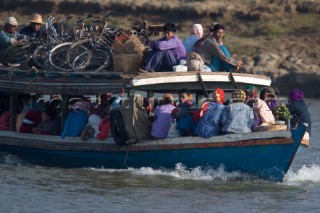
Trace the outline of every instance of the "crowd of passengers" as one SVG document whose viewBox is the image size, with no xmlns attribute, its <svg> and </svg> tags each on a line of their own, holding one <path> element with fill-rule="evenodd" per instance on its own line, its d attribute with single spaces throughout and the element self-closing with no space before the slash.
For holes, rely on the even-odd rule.
<svg viewBox="0 0 320 213">
<path fill-rule="evenodd" d="M 268 126 L 274 125 L 276 118 L 273 113 L 273 108 L 278 106 L 275 90 L 271 88 L 264 88 L 259 92 L 253 85 L 245 90 L 238 89 L 233 91 L 231 100 L 226 101 L 224 91 L 218 88 L 213 90 L 212 98 L 204 100 L 199 107 L 187 89 L 180 89 L 179 94 L 179 100 L 175 101 L 172 94 L 164 94 L 162 100 L 151 103 L 149 99 L 137 94 L 132 95 L 127 99 L 123 101 L 124 89 L 116 97 L 111 92 L 100 96 L 100 101 L 93 103 L 84 97 L 74 97 L 69 100 L 69 106 L 67 115 L 61 128 L 61 98 L 58 94 L 53 96 L 47 101 L 28 95 L 19 95 L 18 113 L 16 124 L 16 131 L 23 133 L 50 135 L 59 135 L 62 139 L 66 137 L 79 137 L 83 140 L 94 138 L 104 140 L 110 136 L 110 120 L 109 113 L 113 110 L 121 111 L 126 126 L 129 142 L 130 140 L 130 128 L 135 129 L 133 133 L 137 138 L 132 142 L 137 142 L 144 139 L 155 139 L 184 136 L 199 136 L 204 138 L 233 133 L 246 133 L 254 131 L 266 131 Z M 289 94 L 287 106 L 293 115 L 291 122 L 292 128 L 302 122 L 308 124 L 307 133 L 311 133 L 311 119 L 304 100 L 304 93 L 300 90 L 294 90 Z M 9 96 L 2 94 L 0 104 L 0 130 L 10 130 Z M 130 104 L 134 106 L 132 112 L 125 111 Z M 131 127 L 127 124 L 135 124 Z"/>
</svg>

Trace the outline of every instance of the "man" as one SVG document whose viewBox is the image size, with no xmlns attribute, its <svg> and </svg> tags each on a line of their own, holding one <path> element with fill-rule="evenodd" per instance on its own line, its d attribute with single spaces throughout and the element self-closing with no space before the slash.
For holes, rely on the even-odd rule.
<svg viewBox="0 0 320 213">
<path fill-rule="evenodd" d="M 1 52 L 11 45 L 17 44 L 20 39 L 24 39 L 25 37 L 25 36 L 17 32 L 16 31 L 19 25 L 17 21 L 14 17 L 11 16 L 6 19 L 4 27 L 4 30 L 0 32 L 0 52 Z"/>
<path fill-rule="evenodd" d="M 254 122 L 254 117 L 253 110 L 247 105 L 243 103 L 246 99 L 246 95 L 244 90 L 238 89 L 232 93 L 232 99 L 233 103 L 232 103 L 226 107 L 223 113 L 221 122 L 222 124 L 222 132 L 226 134 L 229 133 L 244 133 L 251 132 L 251 128 Z"/>
<path fill-rule="evenodd" d="M 32 14 L 30 21 L 30 25 L 24 28 L 20 31 L 20 33 L 25 35 L 29 37 L 30 38 L 41 38 L 45 37 L 45 30 L 46 29 L 42 28 L 43 23 L 44 25 L 42 18 L 43 17 L 39 14 Z"/>
<path fill-rule="evenodd" d="M 204 41 L 199 50 L 199 54 L 203 60 L 205 64 L 205 65 L 209 66 L 212 71 L 226 71 L 230 72 L 239 69 L 243 64 L 242 60 L 237 60 L 231 57 L 231 56 L 225 45 L 223 43 L 224 30 L 224 26 L 220 24 L 216 24 L 211 31 L 212 31 L 212 37 L 209 37 Z"/>
<path fill-rule="evenodd" d="M 176 34 L 176 27 L 173 23 L 168 23 L 163 26 L 163 38 L 160 39 L 151 44 L 152 51 L 149 52 L 144 62 L 145 64 L 145 69 L 149 71 L 161 72 L 166 71 L 173 71 L 173 66 L 178 65 L 180 60 L 186 58 L 186 50 Z"/>
</svg>

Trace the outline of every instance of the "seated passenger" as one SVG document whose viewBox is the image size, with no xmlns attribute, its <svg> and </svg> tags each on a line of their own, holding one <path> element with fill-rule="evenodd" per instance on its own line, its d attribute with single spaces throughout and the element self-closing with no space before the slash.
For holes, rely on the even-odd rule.
<svg viewBox="0 0 320 213">
<path fill-rule="evenodd" d="M 199 122 L 196 127 L 195 132 L 197 135 L 206 138 L 219 135 L 221 134 L 221 128 L 222 126 L 221 121 L 222 117 L 225 107 L 223 104 L 224 97 L 224 93 L 222 89 L 215 89 L 213 93 L 213 102 L 205 102 L 202 106 L 200 110 L 200 113 L 199 118 L 200 116 Z"/>
<path fill-rule="evenodd" d="M 264 87 L 266 88 L 262 88 L 260 92 L 260 99 L 266 102 L 266 103 L 271 111 L 273 111 L 275 107 L 279 106 L 279 103 L 276 97 L 276 91 L 272 88 Z"/>
<path fill-rule="evenodd" d="M 36 127 L 32 128 L 32 132 L 35 134 L 39 134 L 52 135 L 52 128 L 54 116 L 54 112 L 52 112 L 48 109 L 45 109 L 41 114 L 41 121 Z"/>
<path fill-rule="evenodd" d="M 179 64 L 180 60 L 186 58 L 186 50 L 176 34 L 176 25 L 168 23 L 163 26 L 163 38 L 154 42 L 150 45 L 152 49 L 148 54 L 144 62 L 146 70 L 156 72 L 173 71 L 173 67 Z"/>
<path fill-rule="evenodd" d="M 232 94 L 232 103 L 226 107 L 223 113 L 222 120 L 222 132 L 225 133 L 242 133 L 251 132 L 251 128 L 253 124 L 254 120 L 254 116 L 253 111 L 248 105 L 244 104 L 245 98 L 246 100 L 246 95 L 244 90 L 238 89 L 239 90 L 235 90 Z"/>
<path fill-rule="evenodd" d="M 299 125 L 305 123 L 308 125 L 306 130 L 311 136 L 311 126 L 312 122 L 311 121 L 311 117 L 305 102 L 304 99 L 304 95 L 303 91 L 299 90 L 292 90 L 289 94 L 288 102 L 287 106 L 293 117 L 292 116 L 291 123 L 291 127 L 294 128 Z"/>
<path fill-rule="evenodd" d="M 52 135 L 61 135 L 61 113 L 62 99 L 59 95 L 55 95 L 53 96 L 52 96 L 49 102 L 49 108 L 53 113 L 53 117 L 52 115 L 53 120 L 53 124 L 50 126 L 52 127 L 51 130 Z"/>
<path fill-rule="evenodd" d="M 107 138 L 108 138 L 110 130 L 110 118 L 108 114 L 107 117 L 106 115 L 100 123 L 99 126 L 99 131 L 100 133 L 96 136 L 99 140 L 103 140 Z"/>
<path fill-rule="evenodd" d="M 92 107 L 88 112 L 89 114 L 88 123 L 85 127 L 80 136 L 82 140 L 87 140 L 90 138 L 94 138 L 100 135 L 100 125 L 103 120 L 103 119 L 105 116 L 105 112 L 103 112 L 104 109 L 99 108 L 101 107 L 94 108 Z"/>
<path fill-rule="evenodd" d="M 149 119 L 146 111 L 144 107 L 143 106 L 143 99 L 142 95 L 138 94 L 133 94 L 135 95 L 131 95 L 120 107 L 119 110 L 121 113 L 125 126 L 125 127 L 127 134 L 128 140 L 125 142 L 128 144 L 139 142 L 141 140 L 149 138 L 150 136 L 151 129 L 152 125 Z"/>
<path fill-rule="evenodd" d="M 208 107 L 209 106 L 210 100 L 207 99 L 201 106 L 197 112 L 193 113 L 193 118 L 196 123 L 198 123 L 200 118 L 204 115 Z M 220 104 L 224 104 L 224 91 L 222 89 L 218 88 L 212 91 L 214 92 L 212 93 L 213 97 L 212 101 Z"/>
<path fill-rule="evenodd" d="M 7 48 L 12 45 L 18 44 L 19 40 L 23 39 L 26 37 L 15 30 L 17 29 L 19 25 L 17 21 L 14 17 L 11 16 L 6 19 L 4 27 L 4 30 L 0 32 L 0 53 Z"/>
<path fill-rule="evenodd" d="M 20 127 L 19 131 L 22 133 L 32 133 L 32 129 L 38 125 L 41 121 L 41 112 L 39 111 L 35 111 L 31 110 L 27 112 L 23 120 L 22 121 L 22 125 Z"/>
<path fill-rule="evenodd" d="M 194 24 L 192 27 L 192 29 L 190 35 L 183 40 L 183 42 L 182 42 L 186 50 L 186 52 L 187 54 L 194 49 L 195 44 L 201 37 L 202 39 L 203 33 L 203 28 L 201 24 Z"/>
<path fill-rule="evenodd" d="M 1 96 L 0 105 L 1 110 L 0 123 L 0 130 L 10 131 L 10 100 L 8 96 Z"/>
<path fill-rule="evenodd" d="M 270 126 L 275 124 L 275 118 L 273 114 L 273 113 L 268 106 L 265 101 L 261 100 L 258 96 L 257 91 L 255 87 L 252 87 L 247 90 L 248 92 L 247 96 L 248 96 L 247 104 L 253 109 L 254 117 L 254 123 L 252 127 L 253 132 L 254 131 L 262 131 L 267 130 L 266 127 Z"/>
<path fill-rule="evenodd" d="M 93 109 L 91 109 L 91 113 L 88 119 L 88 125 L 92 125 L 91 126 L 94 130 L 94 132 L 93 137 L 97 137 L 98 134 L 100 134 L 99 126 L 105 116 L 103 110 L 98 107 L 99 108 Z"/>
<path fill-rule="evenodd" d="M 72 106 L 72 110 L 68 115 L 64 122 L 64 127 L 61 136 L 62 140 L 65 136 L 73 137 L 77 137 L 80 136 L 81 133 L 84 128 L 88 122 L 88 116 L 84 106 L 83 106 L 82 102 L 77 102 Z"/>
<path fill-rule="evenodd" d="M 180 136 L 190 136 L 194 135 L 194 132 L 196 124 L 197 123 L 193 120 L 192 116 L 197 109 L 196 103 L 195 102 L 192 98 L 191 92 L 185 89 L 181 89 L 179 92 L 179 96 L 180 102 L 177 108 L 176 108 L 171 112 L 172 116 L 176 118 L 177 122 L 177 126 L 176 127 L 179 132 L 180 132 Z"/>
<path fill-rule="evenodd" d="M 212 37 L 208 37 L 203 43 L 200 48 L 199 53 L 203 60 L 205 64 L 206 65 L 210 67 L 212 71 L 230 71 L 239 69 L 243 64 L 242 60 L 237 60 L 231 57 L 231 56 L 227 49 L 223 44 L 222 37 L 223 39 L 224 31 L 224 26 L 219 24 L 216 24 L 213 29 L 213 33 Z"/>
<path fill-rule="evenodd" d="M 46 37 L 46 33 L 45 28 L 42 28 L 43 23 L 42 16 L 39 14 L 32 14 L 30 21 L 30 25 L 26 27 L 21 30 L 20 29 L 20 33 L 29 37 L 30 38 L 44 38 Z"/>
<path fill-rule="evenodd" d="M 171 114 L 172 110 L 176 107 L 173 106 L 174 100 L 173 96 L 170 94 L 165 94 L 163 97 L 162 101 L 162 105 L 156 107 L 155 111 L 154 112 L 154 119 L 155 119 L 152 126 L 151 135 L 156 138 L 166 138 L 168 137 L 168 133 L 171 125 Z"/>
</svg>

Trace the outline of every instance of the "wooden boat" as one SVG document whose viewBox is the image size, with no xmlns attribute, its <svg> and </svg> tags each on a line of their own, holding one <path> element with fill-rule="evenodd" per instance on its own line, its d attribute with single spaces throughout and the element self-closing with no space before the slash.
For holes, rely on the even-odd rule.
<svg viewBox="0 0 320 213">
<path fill-rule="evenodd" d="M 50 136 L 27 134 L 5 131 L 0 131 L 0 151 L 16 154 L 25 160 L 32 163 L 49 166 L 57 166 L 70 168 L 79 167 L 114 168 L 118 169 L 131 167 L 174 168 L 177 163 L 181 163 L 188 168 L 194 168 L 198 166 L 205 168 L 216 168 L 223 165 L 226 171 L 237 171 L 252 174 L 261 178 L 277 181 L 281 181 L 288 170 L 293 160 L 305 131 L 304 125 L 298 128 L 290 131 L 260 132 L 241 134 L 234 134 L 212 137 L 208 139 L 197 137 L 182 137 L 157 140 L 144 141 L 135 144 L 120 146 L 116 145 L 111 138 L 102 142 L 95 139 L 91 139 L 87 142 L 83 142 L 78 138 L 68 138 L 62 139 L 57 136 Z"/>
<path fill-rule="evenodd" d="M 142 141 L 136 144 L 119 146 L 110 138 L 102 142 L 92 138 L 87 142 L 83 142 L 78 138 L 68 138 L 62 139 L 56 136 L 25 134 L 12 131 L 0 131 L 0 151 L 13 153 L 32 163 L 51 166 L 72 167 L 124 168 L 131 167 L 174 168 L 177 163 L 181 163 L 188 168 L 193 168 L 199 166 L 203 167 L 216 168 L 223 165 L 227 171 L 238 171 L 255 175 L 259 177 L 277 181 L 281 181 L 288 170 L 293 160 L 305 132 L 305 127 L 301 126 L 292 130 L 223 135 L 206 139 L 198 137 L 184 137 Z M 121 74 L 110 73 L 103 77 L 96 77 L 92 75 L 84 79 L 79 77 L 69 76 L 50 77 L 51 74 L 43 73 L 21 76 L 17 74 L 0 75 L 0 90 L 11 93 L 11 103 L 14 108 L 16 93 L 49 93 L 62 94 L 64 98 L 76 93 L 87 94 L 100 94 L 119 89 L 125 84 L 133 90 L 141 90 L 147 92 L 148 97 L 154 97 L 155 93 L 178 91 L 181 87 L 186 87 L 196 94 L 197 101 L 203 97 L 202 88 L 195 72 L 179 73 L 145 73 L 138 75 L 125 76 Z M 232 91 L 235 85 L 231 84 L 227 73 L 201 73 L 203 81 L 209 89 L 219 87 L 227 91 Z M 239 88 L 244 88 L 248 85 L 254 85 L 259 87 L 270 86 L 271 82 L 270 78 L 260 75 L 241 74 L 237 73 L 233 76 Z M 83 77 L 88 74 L 80 73 Z M 11 71 L 1 70 L 5 73 Z"/>
</svg>

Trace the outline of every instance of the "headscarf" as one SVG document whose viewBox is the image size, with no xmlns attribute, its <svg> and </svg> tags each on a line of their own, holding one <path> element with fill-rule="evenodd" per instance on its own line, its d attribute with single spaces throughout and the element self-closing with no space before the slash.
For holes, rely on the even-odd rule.
<svg viewBox="0 0 320 213">
<path fill-rule="evenodd" d="M 289 94 L 289 98 L 293 101 L 300 101 L 304 99 L 304 93 L 300 90 L 292 90 Z"/>
<path fill-rule="evenodd" d="M 256 87 L 252 85 L 248 86 L 246 88 L 247 95 L 247 99 L 250 98 L 250 99 L 254 99 L 258 97 L 259 97 L 259 93 Z"/>
<path fill-rule="evenodd" d="M 260 94 L 260 98 L 261 100 L 265 100 L 265 94 L 268 93 L 269 93 L 275 96 L 276 94 L 275 95 L 275 90 L 273 88 L 269 87 L 265 87 L 261 89 Z"/>
<path fill-rule="evenodd" d="M 201 24 L 194 24 L 192 27 L 192 29 L 191 34 L 195 34 L 197 37 L 201 38 L 203 35 L 203 28 Z"/>
<path fill-rule="evenodd" d="M 82 111 L 87 111 L 88 107 L 85 103 L 84 105 L 84 102 L 77 102 L 71 107 L 75 110 L 78 109 Z"/>
<path fill-rule="evenodd" d="M 237 101 L 244 102 L 246 99 L 246 95 L 245 91 L 241 89 L 236 89 L 238 90 L 234 90 L 234 93 L 233 91 L 232 96 L 233 102 L 239 102 Z"/>
<path fill-rule="evenodd" d="M 217 103 L 222 104 L 223 104 L 225 99 L 224 98 L 225 95 L 223 90 L 219 88 L 218 88 L 214 90 L 213 89 L 213 93 L 216 91 L 220 96 L 221 101 Z"/>
</svg>

